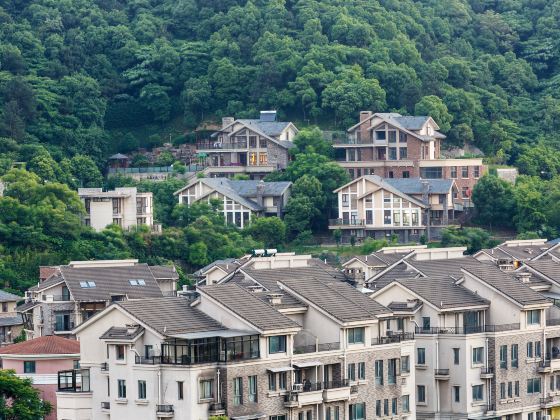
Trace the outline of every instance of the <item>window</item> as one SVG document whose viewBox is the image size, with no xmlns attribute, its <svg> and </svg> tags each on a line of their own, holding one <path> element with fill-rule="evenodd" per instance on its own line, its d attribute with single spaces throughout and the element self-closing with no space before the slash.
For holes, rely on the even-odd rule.
<svg viewBox="0 0 560 420">
<path fill-rule="evenodd" d="M 260 138 L 259 141 L 259 147 L 262 148 L 267 148 L 267 141 L 266 139 Z"/>
<path fill-rule="evenodd" d="M 426 364 L 425 355 L 425 348 L 417 348 L 417 364 L 421 365 L 425 365 Z"/>
<path fill-rule="evenodd" d="M 540 323 L 540 310 L 530 310 L 528 311 L 527 312 L 527 324 L 530 325 L 539 325 Z"/>
<path fill-rule="evenodd" d="M 382 413 L 381 412 L 381 400 L 376 400 L 376 415 L 377 417 L 381 417 Z"/>
<path fill-rule="evenodd" d="M 356 404 L 350 404 L 349 409 L 350 407 L 350 420 L 365 420 L 365 403 L 358 403 Z"/>
<path fill-rule="evenodd" d="M 275 373 L 271 372 L 270 371 L 268 375 L 269 391 L 276 391 L 276 377 Z M 234 381 L 238 379 L 240 378 L 235 378 Z"/>
<path fill-rule="evenodd" d="M 153 355 L 153 346 L 151 345 L 145 345 L 144 348 L 144 357 L 147 359 L 151 358 Z"/>
<path fill-rule="evenodd" d="M 478 166 L 474 166 L 473 169 L 473 177 L 475 178 L 479 178 L 480 176 L 480 167 Z"/>
<path fill-rule="evenodd" d="M 512 344 L 511 347 L 511 367 L 514 368 L 518 368 L 518 344 Z"/>
<path fill-rule="evenodd" d="M 407 159 L 407 147 L 400 147 L 399 149 L 400 159 Z"/>
<path fill-rule="evenodd" d="M 248 379 L 249 386 L 248 389 L 248 401 L 251 402 L 257 402 L 257 376 L 249 376 Z"/>
<path fill-rule="evenodd" d="M 397 413 L 397 398 L 393 398 L 392 400 L 391 407 L 391 413 L 392 415 L 396 415 Z"/>
<path fill-rule="evenodd" d="M 8 303 L 6 302 L 2 302 L 2 312 L 8 312 Z"/>
<path fill-rule="evenodd" d="M 509 381 L 508 384 L 508 398 L 512 398 L 513 396 L 513 388 L 512 384 L 513 385 L 511 381 Z"/>
<path fill-rule="evenodd" d="M 430 179 L 442 179 L 443 177 L 442 172 L 443 174 L 442 168 L 440 167 L 427 167 L 425 168 L 420 168 L 420 176 L 421 178 Z"/>
<path fill-rule="evenodd" d="M 383 141 L 386 140 L 386 131 L 384 130 L 376 130 L 375 133 L 375 139 L 379 141 Z"/>
<path fill-rule="evenodd" d="M 341 199 L 342 197 L 342 206 L 347 207 L 349 204 L 349 200 L 348 202 L 349 196 L 349 194 L 342 194 Z"/>
<path fill-rule="evenodd" d="M 256 148 L 257 146 L 257 137 L 255 136 L 249 136 L 249 144 L 250 148 Z M 242 136 L 241 138 L 243 138 Z"/>
<path fill-rule="evenodd" d="M 462 195 L 461 195 L 463 199 L 468 199 L 469 197 L 469 188 L 467 187 L 462 187 L 461 192 Z"/>
<path fill-rule="evenodd" d="M 425 403 L 426 401 L 425 385 L 417 385 L 417 401 L 420 403 Z"/>
<path fill-rule="evenodd" d="M 402 174 L 402 178 L 410 178 L 410 172 L 408 171 L 403 171 Z"/>
<path fill-rule="evenodd" d="M 383 385 L 383 360 L 376 360 L 375 363 L 375 370 L 374 368 L 375 374 L 375 384 L 378 385 Z"/>
<path fill-rule="evenodd" d="M 340 408 L 337 406 L 335 407 L 327 407 L 326 410 L 326 420 L 339 420 L 339 412 Z"/>
<path fill-rule="evenodd" d="M 500 359 L 500 368 L 503 369 L 507 369 L 507 354 L 508 352 L 507 345 L 501 345 L 499 349 Z"/>
<path fill-rule="evenodd" d="M 534 418 L 533 413 L 528 413 L 527 418 L 527 420 L 534 420 Z"/>
<path fill-rule="evenodd" d="M 56 313 L 55 316 L 55 331 L 70 331 L 72 328 L 72 326 L 70 314 L 66 313 Z"/>
<path fill-rule="evenodd" d="M 540 393 L 541 391 L 541 379 L 539 378 L 532 378 L 527 380 L 527 394 Z"/>
<path fill-rule="evenodd" d="M 266 165 L 268 164 L 267 153 L 262 152 L 260 153 L 259 154 L 259 164 L 262 165 Z"/>
<path fill-rule="evenodd" d="M 124 360 L 125 358 L 125 345 L 115 345 L 115 348 L 116 360 Z"/>
<path fill-rule="evenodd" d="M 450 166 L 450 176 L 452 179 L 456 179 L 457 177 L 457 168 L 456 166 L 452 166 L 451 168 Z"/>
<path fill-rule="evenodd" d="M 469 170 L 468 166 L 463 166 L 461 172 L 462 170 L 462 178 L 468 178 L 469 176 Z"/>
<path fill-rule="evenodd" d="M 402 356 L 401 359 L 401 373 L 409 373 L 410 371 L 410 358 L 407 354 L 407 356 Z"/>
<path fill-rule="evenodd" d="M 139 380 L 138 383 L 138 399 L 141 400 L 145 400 L 146 398 L 146 381 L 144 380 Z"/>
<path fill-rule="evenodd" d="M 483 362 L 483 356 L 484 348 L 482 347 L 477 347 L 472 349 L 472 363 L 475 364 L 482 364 Z"/>
<path fill-rule="evenodd" d="M 535 356 L 536 358 L 541 357 L 541 343 L 540 341 L 536 341 L 534 344 Z"/>
<path fill-rule="evenodd" d="M 212 399 L 214 395 L 213 392 L 214 384 L 214 380 L 212 379 L 202 379 L 199 383 L 199 391 L 200 399 Z"/>
<path fill-rule="evenodd" d="M 460 401 L 460 386 L 453 386 L 453 401 L 457 403 L 461 402 Z"/>
<path fill-rule="evenodd" d="M 389 359 L 388 362 L 388 384 L 396 384 L 397 366 L 397 360 L 399 359 Z"/>
<path fill-rule="evenodd" d="M 36 371 L 36 362 L 34 361 L 24 361 L 24 373 L 35 373 Z"/>
<path fill-rule="evenodd" d="M 395 147 L 390 147 L 388 148 L 389 154 L 389 160 L 397 160 L 397 148 Z"/>
<path fill-rule="evenodd" d="M 422 329 L 425 330 L 429 330 L 430 328 L 431 323 L 430 321 L 430 317 L 422 317 Z"/>
<path fill-rule="evenodd" d="M 184 385 L 183 381 L 178 381 L 177 384 L 177 391 L 178 391 L 177 395 L 178 400 L 183 400 L 184 398 Z"/>
<path fill-rule="evenodd" d="M 365 380 L 365 374 L 366 376 L 365 369 L 365 362 L 359 362 L 358 365 L 358 379 L 361 380 Z"/>
<path fill-rule="evenodd" d="M 455 365 L 459 365 L 460 361 L 460 349 L 458 348 L 453 348 L 453 355 L 454 363 Z"/>
<path fill-rule="evenodd" d="M 533 344 L 532 342 L 528 342 L 527 345 L 527 358 L 533 358 Z"/>
<path fill-rule="evenodd" d="M 141 279 L 133 279 L 129 280 L 130 285 L 135 286 L 144 286 L 146 285 L 145 280 Z"/>
<path fill-rule="evenodd" d="M 389 415 L 389 403 L 388 399 L 384 399 L 384 415 L 387 416 Z"/>
<path fill-rule="evenodd" d="M 278 386 L 280 390 L 286 390 L 287 388 L 287 373 L 285 372 L 280 372 L 278 376 Z"/>
<path fill-rule="evenodd" d="M 286 336 L 284 335 L 282 336 L 273 336 L 269 337 L 269 352 L 270 354 L 279 353 L 285 353 L 286 351 Z"/>
<path fill-rule="evenodd" d="M 389 143 L 396 143 L 397 139 L 396 132 L 397 131 L 392 130 L 388 131 L 389 138 L 388 136 Z"/>
<path fill-rule="evenodd" d="M 269 416 L 269 420 L 286 420 L 286 415 L 271 415 L 273 416 Z"/>
<path fill-rule="evenodd" d="M 500 399 L 506 399 L 506 386 L 505 382 L 501 382 L 503 383 L 500 383 Z"/>
<path fill-rule="evenodd" d="M 352 328 L 347 330 L 348 334 L 348 342 L 349 344 L 353 344 L 364 343 L 364 335 L 365 330 L 364 327 L 360 327 L 362 328 Z"/>
<path fill-rule="evenodd" d="M 118 398 L 125 399 L 126 397 L 126 381 L 122 379 L 118 379 Z"/>
<path fill-rule="evenodd" d="M 514 393 L 515 397 L 519 397 L 520 395 L 520 385 L 519 381 L 515 381 L 514 386 Z"/>
<path fill-rule="evenodd" d="M 483 389 L 483 385 L 474 385 L 472 388 L 472 397 L 473 401 L 483 401 L 484 397 Z"/>
<path fill-rule="evenodd" d="M 243 386 L 242 379 L 241 377 L 237 377 L 233 379 L 233 405 L 239 405 L 243 404 L 242 399 L 242 392 Z M 275 390 L 275 387 L 271 390 Z M 272 376 L 274 376 L 273 373 Z"/>
<path fill-rule="evenodd" d="M 401 398 L 402 411 L 407 414 L 410 410 L 410 400 L 409 395 L 403 395 Z"/>
<path fill-rule="evenodd" d="M 356 379 L 356 374 L 355 369 L 356 367 L 354 363 L 349 363 L 347 367 L 347 375 L 349 380 L 351 381 L 355 381 Z"/>
</svg>

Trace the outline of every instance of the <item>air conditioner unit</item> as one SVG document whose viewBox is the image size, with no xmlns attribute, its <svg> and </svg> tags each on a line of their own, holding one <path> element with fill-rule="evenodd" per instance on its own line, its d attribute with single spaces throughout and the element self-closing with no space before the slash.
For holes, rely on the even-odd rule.
<svg viewBox="0 0 560 420">
<path fill-rule="evenodd" d="M 303 384 L 293 384 L 292 387 L 292 391 L 297 392 L 302 392 L 303 390 Z"/>
</svg>

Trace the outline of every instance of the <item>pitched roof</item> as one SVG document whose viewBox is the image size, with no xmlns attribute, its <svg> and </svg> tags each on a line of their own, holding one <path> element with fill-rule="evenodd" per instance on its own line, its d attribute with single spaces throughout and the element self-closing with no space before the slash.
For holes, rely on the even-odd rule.
<svg viewBox="0 0 560 420">
<path fill-rule="evenodd" d="M 130 301 L 123 301 L 115 303 L 134 317 L 158 332 L 163 335 L 204 331 L 208 331 L 221 330 L 225 329 L 221 324 L 199 310 L 190 306 L 190 301 L 183 297 L 166 297 L 162 298 L 153 298 Z"/>
<path fill-rule="evenodd" d="M 243 123 L 249 126 L 257 129 L 268 136 L 272 137 L 276 137 L 280 135 L 284 129 L 290 125 L 290 122 L 270 121 L 265 121 L 258 119 L 240 119 L 235 122 Z"/>
<path fill-rule="evenodd" d="M 14 294 L 1 290 L 0 291 L 0 302 L 7 302 L 18 301 L 23 299 L 23 297 L 18 296 Z"/>
<path fill-rule="evenodd" d="M 0 319 L 0 327 L 4 327 L 22 325 L 23 323 L 23 318 L 21 313 L 17 313 L 16 315 L 12 316 L 1 316 Z"/>
<path fill-rule="evenodd" d="M 347 283 L 341 282 L 323 282 L 317 279 L 298 279 L 286 278 L 280 282 L 311 305 L 315 305 L 342 323 L 357 321 L 367 321 L 376 319 L 378 315 L 387 314 L 391 311 L 374 300 L 370 299 L 358 290 Z"/>
<path fill-rule="evenodd" d="M 338 272 L 334 270 L 328 270 L 324 268 L 315 266 L 309 266 L 305 267 L 280 268 L 270 269 L 258 269 L 244 268 L 243 271 L 252 278 L 268 290 L 278 290 L 278 282 L 280 282 L 287 278 L 292 279 L 315 279 L 322 282 L 344 281 L 345 277 L 343 273 Z"/>
<path fill-rule="evenodd" d="M 407 266 L 406 264 L 400 263 L 392 269 L 381 275 L 374 280 L 370 282 L 371 284 L 370 288 L 376 290 L 380 289 L 384 287 L 393 281 L 397 279 L 410 278 L 414 278 L 420 276 L 420 274 Z"/>
<path fill-rule="evenodd" d="M 0 355 L 4 354 L 8 355 L 55 355 L 70 354 L 74 355 L 80 353 L 80 341 L 68 339 L 58 336 L 51 335 L 49 336 L 43 336 L 30 340 L 0 348 Z"/>
<path fill-rule="evenodd" d="M 407 288 L 439 309 L 458 308 L 483 305 L 488 305 L 489 301 L 462 286 L 455 284 L 453 280 L 449 277 L 427 277 L 396 279 L 395 281 Z"/>
<path fill-rule="evenodd" d="M 525 262 L 524 264 L 547 277 L 552 280 L 560 284 L 560 263 L 556 262 L 553 260 L 544 260 L 540 259 L 538 260 Z"/>
<path fill-rule="evenodd" d="M 227 308 L 238 316 L 257 328 L 262 331 L 293 328 L 297 328 L 301 326 L 291 319 L 279 312 L 271 305 L 255 296 L 250 292 L 239 285 L 232 283 L 225 284 L 206 286 L 200 288 L 201 293 L 207 295 Z"/>
<path fill-rule="evenodd" d="M 445 138 L 445 135 L 439 132 L 434 130 L 434 134 L 430 136 L 417 134 L 417 131 L 421 130 L 425 123 L 431 119 L 433 122 L 433 119 L 429 116 L 403 116 L 398 113 L 374 113 L 367 119 L 370 120 L 376 117 L 381 119 L 399 129 L 415 136 L 422 140 L 430 140 L 434 138 Z M 365 121 L 361 121 L 347 130 L 350 131 L 354 129 Z M 437 131 L 439 128 L 435 122 Z"/>
<path fill-rule="evenodd" d="M 161 297 L 162 293 L 150 269 L 147 264 L 135 264 L 129 266 L 101 267 L 83 267 L 61 266 L 61 274 L 74 300 L 79 301 L 110 301 L 112 295 L 125 295 L 130 299 L 135 299 L 151 297 Z M 144 280 L 145 285 L 132 285 L 129 280 L 140 280 Z M 94 282 L 96 287 L 82 287 L 82 282 Z"/>
<path fill-rule="evenodd" d="M 29 288 L 28 290 L 31 291 L 37 291 L 46 289 L 64 281 L 59 271 L 57 274 L 52 275 L 45 280 L 36 285 Z"/>
<path fill-rule="evenodd" d="M 417 270 L 425 277 L 429 277 L 450 276 L 456 280 L 460 279 L 463 275 L 460 268 L 483 264 L 471 256 L 464 256 L 466 257 L 456 258 L 418 261 L 413 259 L 408 260 L 405 262 Z"/>
<path fill-rule="evenodd" d="M 144 328 L 138 326 L 131 331 L 126 327 L 112 327 L 103 334 L 99 339 L 119 339 L 130 340 L 135 338 L 141 334 L 144 330 Z"/>
<path fill-rule="evenodd" d="M 173 279 L 175 280 L 179 278 L 178 274 L 175 268 L 176 267 L 172 265 L 170 266 L 158 265 L 156 266 L 148 266 L 152 274 L 157 280 L 162 279 Z"/>
<path fill-rule="evenodd" d="M 413 194 L 417 195 L 423 193 L 423 183 L 427 183 L 429 188 L 428 191 L 431 194 L 448 194 L 453 185 L 454 181 L 451 179 L 433 179 L 411 178 L 385 178 L 385 182 L 389 183 L 390 185 L 406 194 Z"/>
<path fill-rule="evenodd" d="M 533 290 L 512 275 L 502 271 L 494 265 L 486 264 L 472 265 L 462 269 L 473 275 L 483 282 L 487 284 L 491 287 L 498 290 L 522 306 L 529 305 L 550 303 L 543 295 Z"/>
</svg>

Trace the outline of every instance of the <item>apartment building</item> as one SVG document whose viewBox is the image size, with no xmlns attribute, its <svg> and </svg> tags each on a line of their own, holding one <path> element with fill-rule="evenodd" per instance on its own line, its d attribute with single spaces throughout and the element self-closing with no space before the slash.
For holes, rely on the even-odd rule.
<svg viewBox="0 0 560 420">
<path fill-rule="evenodd" d="M 16 310 L 17 303 L 23 299 L 23 298 L 8 292 L 0 290 L 0 346 L 12 343 L 14 339 L 20 335 L 24 327 L 24 320 L 21 314 L 19 314 Z"/>
<path fill-rule="evenodd" d="M 206 172 L 212 176 L 223 177 L 231 176 L 236 173 L 248 174 L 253 179 L 261 179 L 268 173 L 286 168 L 290 160 L 289 149 L 293 147 L 293 140 L 298 132 L 297 128 L 290 122 L 277 121 L 276 111 L 261 111 L 259 119 L 235 119 L 231 117 L 223 118 L 221 129 L 211 135 L 210 139 L 197 142 L 198 157 L 207 167 Z"/>
<path fill-rule="evenodd" d="M 129 229 L 136 226 L 145 225 L 153 229 L 159 229 L 159 225 L 154 225 L 153 212 L 153 194 L 150 192 L 139 193 L 136 187 L 123 187 L 110 191 L 103 191 L 102 188 L 78 188 L 78 194 L 85 206 L 86 214 L 83 220 L 86 225 L 91 227 L 97 231 L 100 231 L 112 224 L 116 224 L 124 229 Z"/>
<path fill-rule="evenodd" d="M 403 116 L 397 113 L 374 113 L 370 111 L 361 111 L 358 123 L 347 130 L 347 137 L 335 140 L 333 144 L 338 164 L 348 170 L 352 178 L 375 174 L 384 178 L 409 178 L 420 177 L 424 179 L 455 179 L 464 206 L 471 206 L 470 196 L 473 187 L 486 170 L 481 159 L 446 159 L 441 157 L 441 143 L 446 137 L 440 132 L 437 124 L 430 116 Z"/>
<path fill-rule="evenodd" d="M 219 200 L 226 223 L 235 225 L 242 228 L 250 223 L 251 218 L 262 216 L 275 216 L 282 217 L 290 195 L 292 182 L 271 182 L 247 180 L 231 180 L 227 178 L 197 178 L 174 193 L 178 198 L 180 204 L 192 205 L 197 202 L 204 202 L 208 203 L 212 200 Z"/>
<path fill-rule="evenodd" d="M 528 420 L 560 418 L 560 388 L 556 382 L 560 368 L 556 363 L 560 356 L 560 312 L 547 294 L 557 294 L 560 265 L 553 261 L 539 261 L 540 269 L 556 277 L 554 281 L 535 269 L 530 273 L 508 273 L 491 264 L 468 257 L 433 261 L 417 261 L 406 259 L 375 278 L 368 286 L 374 291 L 369 296 L 401 316 L 398 326 L 414 324 L 416 351 L 416 406 L 418 419 L 495 419 Z"/>
<path fill-rule="evenodd" d="M 57 373 L 61 370 L 73 369 L 79 365 L 80 343 L 75 340 L 71 340 L 56 336 L 45 336 L 0 348 L 0 368 L 14 371 L 18 377 L 31 380 L 34 388 L 38 390 L 41 399 L 47 401 L 52 405 L 53 409 L 49 415 L 44 420 L 56 420 L 56 392 L 58 388 Z"/>
<path fill-rule="evenodd" d="M 98 260 L 96 261 L 74 261 L 62 266 L 48 267 L 50 275 L 26 292 L 26 302 L 15 309 L 24 318 L 26 331 L 29 338 L 51 335 L 70 337 L 75 326 L 95 315 L 115 301 L 167 296 L 174 295 L 179 275 L 173 266 L 150 266 L 140 263 L 136 260 Z"/>
<path fill-rule="evenodd" d="M 442 227 L 459 223 L 458 218 L 463 209 L 462 205 L 457 202 L 457 188 L 453 180 L 412 178 L 406 179 L 382 178 L 377 175 L 364 175 L 346 184 L 334 191 L 338 196 L 338 218 L 329 221 L 329 230 L 341 229 L 343 241 L 349 241 L 350 237 L 361 239 L 367 237 L 381 239 L 397 235 L 400 242 L 418 241 L 423 234 L 429 239 L 439 237 Z"/>
<path fill-rule="evenodd" d="M 487 249 L 483 249 L 474 254 L 475 258 L 480 261 L 485 261 L 492 262 L 499 266 L 502 270 L 509 271 L 517 269 L 522 266 L 525 262 L 550 259 L 560 262 L 560 243 L 553 244 L 547 243 L 546 239 L 531 239 L 529 240 L 515 240 L 507 241 L 493 248 Z"/>
<path fill-rule="evenodd" d="M 86 321 L 74 331 L 81 343 L 81 369 L 59 372 L 58 416 L 65 419 L 154 417 L 161 418 L 183 417 L 187 412 L 189 419 L 206 419 L 211 415 L 227 415 L 230 419 L 307 420 L 329 420 L 386 418 L 415 419 L 414 333 L 394 334 L 386 328 L 394 320 L 392 311 L 369 298 L 348 284 L 327 276 L 308 276 L 319 267 L 308 267 L 274 269 L 257 268 L 249 272 L 258 279 L 236 276 L 226 283 L 200 287 L 196 298 L 173 297 L 116 302 L 97 316 Z"/>
</svg>

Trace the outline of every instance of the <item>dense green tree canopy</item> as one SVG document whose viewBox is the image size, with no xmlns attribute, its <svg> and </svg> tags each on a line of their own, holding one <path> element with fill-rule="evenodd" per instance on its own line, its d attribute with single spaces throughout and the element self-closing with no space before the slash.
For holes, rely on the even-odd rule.
<svg viewBox="0 0 560 420">
<path fill-rule="evenodd" d="M 52 409 L 51 405 L 40 398 L 40 392 L 32 386 L 32 382 L 30 379 L 20 378 L 16 376 L 13 370 L 0 370 L 0 417 L 7 420 L 34 420 L 43 418 L 49 414 Z"/>
</svg>

